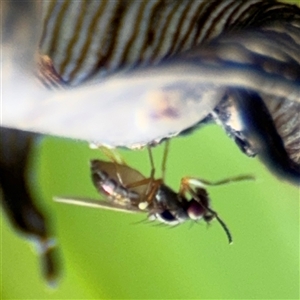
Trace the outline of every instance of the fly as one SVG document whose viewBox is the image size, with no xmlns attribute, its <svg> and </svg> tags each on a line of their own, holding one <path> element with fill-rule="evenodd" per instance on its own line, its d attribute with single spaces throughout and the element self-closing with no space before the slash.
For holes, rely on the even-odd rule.
<svg viewBox="0 0 300 300">
<path fill-rule="evenodd" d="M 195 177 L 182 177 L 178 193 L 174 191 L 166 185 L 164 179 L 168 149 L 168 141 L 166 144 L 162 166 L 162 177 L 158 179 L 154 178 L 155 171 L 152 153 L 150 147 L 148 149 L 151 166 L 151 173 L 149 177 L 146 177 L 136 170 L 130 167 L 123 161 L 121 162 L 111 155 L 108 156 L 114 161 L 110 162 L 99 160 L 91 160 L 91 174 L 93 183 L 100 194 L 106 198 L 106 201 L 99 201 L 90 199 L 74 198 L 55 198 L 55 201 L 71 204 L 127 212 L 136 213 L 143 212 L 148 213 L 148 219 L 152 221 L 156 220 L 169 225 L 175 226 L 190 220 L 197 222 L 203 219 L 208 225 L 214 218 L 218 221 L 226 234 L 230 245 L 232 242 L 232 236 L 226 224 L 211 207 L 211 201 L 205 187 L 210 186 L 215 186 L 245 180 L 253 180 L 253 176 L 245 175 L 229 178 L 215 182 L 211 182 Z"/>
</svg>

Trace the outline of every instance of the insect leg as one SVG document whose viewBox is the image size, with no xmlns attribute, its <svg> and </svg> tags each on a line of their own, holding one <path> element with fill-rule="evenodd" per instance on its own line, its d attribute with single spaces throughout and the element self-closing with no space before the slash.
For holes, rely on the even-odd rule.
<svg viewBox="0 0 300 300">
<path fill-rule="evenodd" d="M 151 147 L 149 146 L 147 146 L 147 148 L 149 156 L 151 169 L 150 176 L 151 177 L 148 177 L 153 179 L 155 174 L 155 169 L 153 157 Z"/>
<path fill-rule="evenodd" d="M 202 179 L 194 177 L 186 177 L 182 178 L 180 188 L 187 186 L 193 186 L 195 187 L 204 188 L 208 186 L 215 186 L 236 182 L 247 180 L 255 180 L 255 177 L 251 175 L 238 175 L 240 176 L 232 177 L 231 177 L 214 182 L 209 181 Z"/>
<path fill-rule="evenodd" d="M 139 205 L 140 210 L 144 210 L 148 207 L 155 195 L 159 186 L 162 184 L 162 180 L 161 179 L 155 180 L 152 178 L 145 178 L 143 180 L 131 183 L 127 185 L 126 186 L 127 189 L 134 188 L 144 185 L 148 185 L 147 189 L 144 194 L 141 198 L 142 200 Z"/>
<path fill-rule="evenodd" d="M 166 140 L 165 145 L 164 153 L 163 157 L 161 170 L 162 174 L 162 178 L 163 182 L 165 180 L 165 176 L 166 168 L 167 158 L 169 151 L 170 140 L 168 140 L 170 139 Z"/>
<path fill-rule="evenodd" d="M 142 179 L 142 180 L 130 183 L 131 184 L 123 185 L 128 189 L 130 189 L 138 187 L 144 185 L 149 184 L 150 181 L 151 183 L 151 178 L 144 178 L 146 179 Z"/>
<path fill-rule="evenodd" d="M 152 185 L 154 180 L 155 170 L 154 162 L 151 148 L 152 147 L 148 146 L 147 147 L 150 163 L 151 169 L 150 173 L 149 182 L 146 190 L 145 191 L 144 195 L 142 196 L 146 197 L 146 195 L 148 195 L 151 190 Z"/>
</svg>

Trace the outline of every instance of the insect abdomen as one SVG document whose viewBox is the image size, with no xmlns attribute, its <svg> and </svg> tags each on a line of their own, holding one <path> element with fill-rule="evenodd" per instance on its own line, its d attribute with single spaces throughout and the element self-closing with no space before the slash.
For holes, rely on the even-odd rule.
<svg viewBox="0 0 300 300">
<path fill-rule="evenodd" d="M 134 199 L 138 199 L 139 195 L 123 186 L 123 185 L 112 178 L 111 179 L 105 171 L 99 170 L 92 172 L 92 176 L 93 182 L 99 193 L 103 194 L 110 199 L 118 201 L 119 204 L 123 203 L 126 204 L 131 204 L 132 200 Z"/>
</svg>

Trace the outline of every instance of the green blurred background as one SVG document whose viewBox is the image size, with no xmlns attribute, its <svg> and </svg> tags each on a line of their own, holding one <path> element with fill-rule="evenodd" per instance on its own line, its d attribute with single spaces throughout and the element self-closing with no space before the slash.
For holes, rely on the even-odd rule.
<svg viewBox="0 0 300 300">
<path fill-rule="evenodd" d="M 60 261 L 63 269 L 58 288 L 53 290 L 47 288 L 40 275 L 38 261 L 29 243 L 16 235 L 3 216 L 2 229 L 2 299 L 189 299 L 299 299 L 299 189 L 273 177 L 257 159 L 250 159 L 243 155 L 218 126 L 207 126 L 187 137 L 172 139 L 167 169 L 167 181 L 174 189 L 178 189 L 181 177 L 186 175 L 197 176 L 210 180 L 216 180 L 240 174 L 256 174 L 256 182 L 242 182 L 209 189 L 214 208 L 225 221 L 233 234 L 234 244 L 229 246 L 222 228 L 215 222 L 208 228 L 203 224 L 184 224 L 173 229 L 149 224 L 135 224 L 147 217 L 54 203 L 51 198 L 56 195 L 64 196 L 68 195 L 100 198 L 90 181 L 89 158 L 101 158 L 101 151 L 89 149 L 86 143 L 52 138 L 43 139 L 32 155 L 33 174 L 30 174 L 30 182 L 40 206 L 47 212 L 59 244 Z M 129 164 L 146 174 L 150 173 L 147 151 L 124 151 L 120 151 Z M 158 170 L 161 162 L 163 147 L 154 148 L 155 161 Z"/>
<path fill-rule="evenodd" d="M 52 201 L 53 196 L 79 196 L 100 199 L 90 180 L 89 159 L 102 157 L 100 151 L 89 149 L 86 143 L 49 137 L 42 140 L 32 154 L 30 184 L 40 207 L 47 212 L 51 222 L 53 234 L 57 237 L 62 271 L 57 289 L 49 289 L 41 277 L 38 259 L 28 241 L 16 235 L 2 213 L 1 221 L 1 299 L 192 299 L 299 299 L 299 188 L 274 177 L 257 159 L 251 159 L 244 156 L 218 126 L 208 126 L 187 137 L 172 139 L 167 168 L 167 183 L 177 191 L 181 177 L 188 175 L 212 180 L 216 180 L 240 174 L 255 174 L 256 182 L 243 182 L 209 189 L 214 208 L 225 221 L 233 234 L 234 244 L 229 246 L 222 228 L 215 222 L 208 228 L 203 224 L 185 224 L 173 229 L 152 224 L 136 224 L 147 216 L 126 214 L 60 204 Z M 145 174 L 150 170 L 147 151 L 120 151 L 127 163 Z M 159 170 L 164 147 L 158 146 L 154 151 L 156 165 Z M 288 1 L 299 5 L 299 0 Z"/>
</svg>

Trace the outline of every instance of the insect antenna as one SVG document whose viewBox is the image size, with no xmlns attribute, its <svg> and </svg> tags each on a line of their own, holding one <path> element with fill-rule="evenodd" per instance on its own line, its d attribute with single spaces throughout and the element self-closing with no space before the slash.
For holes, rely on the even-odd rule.
<svg viewBox="0 0 300 300">
<path fill-rule="evenodd" d="M 229 244 L 232 244 L 233 242 L 232 236 L 230 231 L 229 229 L 225 223 L 218 215 L 215 211 L 209 208 L 207 208 L 208 211 L 212 213 L 221 226 L 225 232 L 227 236 Z"/>
<path fill-rule="evenodd" d="M 183 187 L 181 187 L 181 193 L 184 194 L 184 191 L 188 191 L 192 196 L 202 207 L 208 211 L 214 216 L 221 226 L 225 232 L 227 236 L 230 245 L 231 243 L 232 245 L 233 241 L 232 236 L 227 226 L 224 221 L 221 220 L 223 219 L 220 219 L 217 213 L 213 210 L 207 206 L 204 205 L 201 200 L 195 192 L 191 187 L 191 186 L 183 182 Z M 222 180 L 222 183 L 226 181 L 224 180 Z M 232 177 L 230 180 L 232 181 Z M 240 180 L 240 179 L 241 178 L 237 179 Z M 248 180 L 248 175 L 247 178 Z M 200 183 L 202 183 L 201 181 Z M 227 179 L 226 180 L 227 182 Z"/>
</svg>

